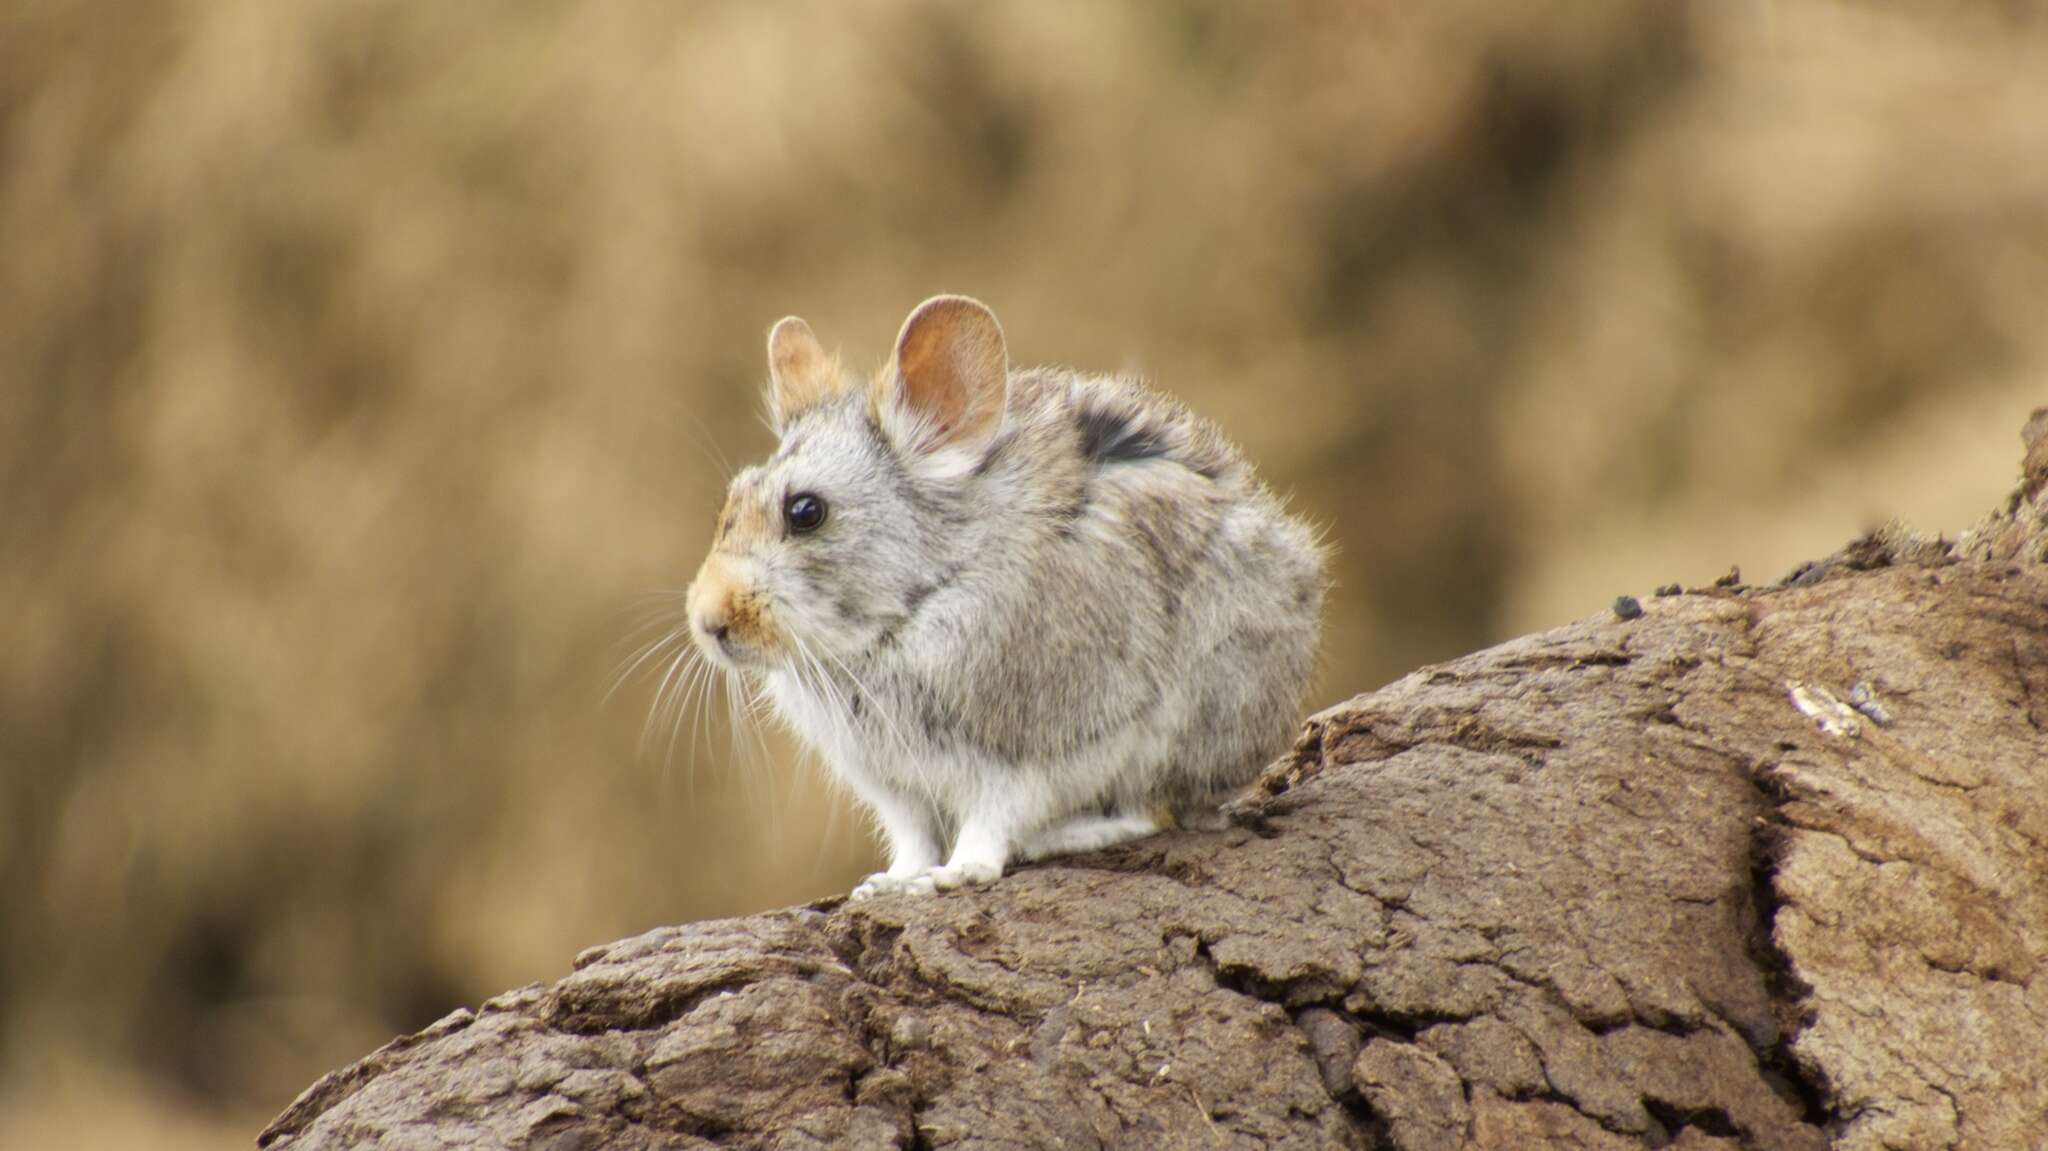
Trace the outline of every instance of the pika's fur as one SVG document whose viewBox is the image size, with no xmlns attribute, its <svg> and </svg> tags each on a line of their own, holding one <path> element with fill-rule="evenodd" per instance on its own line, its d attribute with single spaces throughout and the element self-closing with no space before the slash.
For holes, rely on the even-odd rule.
<svg viewBox="0 0 2048 1151">
<path fill-rule="evenodd" d="M 905 320 L 889 364 L 869 382 L 842 370 L 799 318 L 783 319 L 769 333 L 770 412 L 781 443 L 769 461 L 739 473 L 687 602 L 695 644 L 722 671 L 743 676 L 873 812 L 888 841 L 889 867 L 860 884 L 854 897 L 945 889 L 997 879 L 1008 862 L 1097 848 L 1177 825 L 1214 825 L 1218 806 L 1288 744 L 1313 661 L 1326 578 L 1314 533 L 1289 515 L 1217 429 L 1171 400 L 1125 379 L 1009 367 L 1001 327 L 981 302 L 944 295 L 924 302 Z"/>
</svg>

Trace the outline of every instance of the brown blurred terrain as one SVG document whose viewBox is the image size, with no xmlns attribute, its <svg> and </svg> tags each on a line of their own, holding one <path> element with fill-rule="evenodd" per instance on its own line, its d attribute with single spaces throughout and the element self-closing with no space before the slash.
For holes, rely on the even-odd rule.
<svg viewBox="0 0 2048 1151">
<path fill-rule="evenodd" d="M 722 721 L 638 748 L 653 680 L 603 696 L 631 636 L 692 573 L 730 466 L 768 447 L 756 414 L 765 326 L 794 311 L 859 360 L 880 360 L 905 310 L 932 291 L 970 291 L 997 307 L 1019 360 L 1141 370 L 1226 426 L 1340 551 L 1316 706 L 1402 672 L 1671 580 L 1704 583 L 1734 562 L 1761 581 L 1893 514 L 1951 533 L 1991 506 L 2010 478 L 2015 431 L 2048 382 L 2048 34 L 2020 7 L 1953 7 L 1924 18 L 1838 5 L 983 4 L 423 5 L 384 0 L 241 0 L 143 6 L 15 1 L 0 14 L 0 1147 L 237 1146 L 314 1076 L 463 1003 L 563 971 L 579 948 L 650 927 L 840 892 L 872 858 L 861 823 L 784 744 L 736 757 Z"/>
</svg>

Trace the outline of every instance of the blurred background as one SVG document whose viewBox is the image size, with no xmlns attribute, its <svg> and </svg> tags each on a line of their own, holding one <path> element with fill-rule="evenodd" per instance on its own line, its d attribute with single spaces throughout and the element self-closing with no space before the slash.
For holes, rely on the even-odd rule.
<svg viewBox="0 0 2048 1151">
<path fill-rule="evenodd" d="M 860 363 L 881 361 L 905 311 L 934 291 L 973 292 L 997 307 L 1017 361 L 1141 371 L 1221 423 L 1339 549 L 1315 708 L 1431 662 L 1737 564 L 1762 583 L 1894 514 L 1951 534 L 1991 508 L 2016 472 L 2019 426 L 2048 384 L 2048 34 L 2022 4 L 1946 5 L 1922 17 L 1836 4 L 982 3 L 409 3 L 404 0 L 14 1 L 0 5 L 0 1147 L 238 1147 L 316 1075 L 500 988 L 562 976 L 579 948 L 666 923 L 748 912 L 842 891 L 875 860 L 862 823 L 784 743 L 736 757 L 724 726 L 638 748 L 655 681 L 604 691 L 634 637 L 694 571 L 730 467 L 769 449 L 757 412 L 766 325 L 794 311 Z"/>
</svg>

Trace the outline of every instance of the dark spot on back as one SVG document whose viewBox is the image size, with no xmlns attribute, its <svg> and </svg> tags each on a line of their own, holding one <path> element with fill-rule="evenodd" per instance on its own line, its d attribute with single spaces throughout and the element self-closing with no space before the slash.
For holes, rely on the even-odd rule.
<svg viewBox="0 0 2048 1151">
<path fill-rule="evenodd" d="M 1087 512 L 1090 500 L 1090 492 L 1084 487 L 1072 501 L 1064 505 L 1051 509 L 1048 514 L 1057 535 L 1063 539 L 1071 539 L 1076 533 L 1077 525 Z"/>
<path fill-rule="evenodd" d="M 1153 432 L 1136 426 L 1131 413 L 1098 407 L 1083 409 L 1077 417 L 1083 455 L 1100 466 L 1163 457 L 1168 454 L 1168 445 Z"/>
</svg>

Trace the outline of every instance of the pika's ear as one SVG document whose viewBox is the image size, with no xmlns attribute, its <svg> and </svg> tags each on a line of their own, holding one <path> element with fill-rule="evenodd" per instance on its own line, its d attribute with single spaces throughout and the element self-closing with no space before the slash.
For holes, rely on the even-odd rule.
<svg viewBox="0 0 2048 1151">
<path fill-rule="evenodd" d="M 823 350 L 808 324 L 798 317 L 790 316 L 777 322 L 768 333 L 768 352 L 771 386 L 769 394 L 771 419 L 778 434 L 790 421 L 805 410 L 836 395 L 841 389 L 840 374 L 837 362 Z"/>
<path fill-rule="evenodd" d="M 911 312 L 899 333 L 891 365 L 880 380 L 879 408 L 892 435 L 908 450 L 928 453 L 951 447 L 975 449 L 991 440 L 1002 423 L 1007 391 L 1007 355 L 1003 333 L 992 311 L 979 301 L 964 296 L 944 295 L 928 299 Z"/>
</svg>

